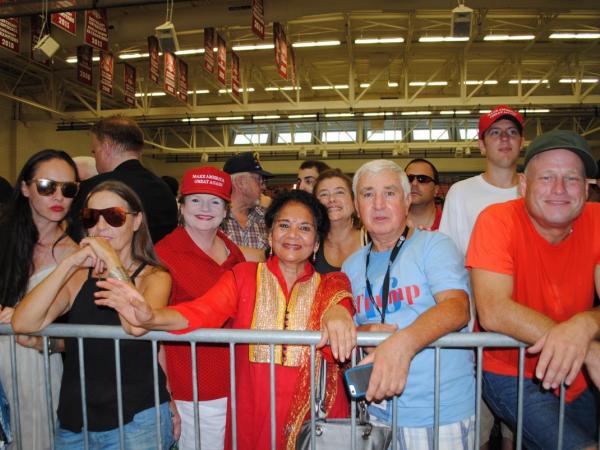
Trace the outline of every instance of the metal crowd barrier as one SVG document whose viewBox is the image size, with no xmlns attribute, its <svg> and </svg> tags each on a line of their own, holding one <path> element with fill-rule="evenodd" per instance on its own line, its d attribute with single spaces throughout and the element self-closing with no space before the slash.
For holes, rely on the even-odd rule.
<svg viewBox="0 0 600 450">
<path fill-rule="evenodd" d="M 200 435 L 198 402 L 197 369 L 202 362 L 196 361 L 196 343 L 218 343 L 229 344 L 230 354 L 230 370 L 232 433 L 233 450 L 237 447 L 235 372 L 235 344 L 268 344 L 271 352 L 270 375 L 271 447 L 276 450 L 275 401 L 275 381 L 274 346 L 278 344 L 309 345 L 311 358 L 311 405 L 315 404 L 315 362 L 316 346 L 320 340 L 320 332 L 296 331 L 268 331 L 217 329 L 205 329 L 182 335 L 176 335 L 165 332 L 150 332 L 144 336 L 136 338 L 125 333 L 120 326 L 62 325 L 54 324 L 35 334 L 44 337 L 44 377 L 50 436 L 54 436 L 53 408 L 51 394 L 49 359 L 47 339 L 51 337 L 68 337 L 77 338 L 82 400 L 84 447 L 89 448 L 87 429 L 84 356 L 83 338 L 114 339 L 120 445 L 121 450 L 125 449 L 119 344 L 120 340 L 147 340 L 152 342 L 154 388 L 156 418 L 157 448 L 162 448 L 162 439 L 160 427 L 157 348 L 160 341 L 189 342 L 191 347 L 196 449 L 200 449 Z M 451 333 L 429 346 L 435 350 L 434 383 L 434 431 L 433 442 L 435 450 L 439 449 L 440 385 L 440 349 L 445 348 L 472 348 L 476 350 L 476 368 L 475 449 L 480 448 L 480 426 L 482 383 L 482 348 L 503 347 L 519 348 L 518 404 L 515 443 L 517 449 L 522 449 L 523 395 L 525 344 L 503 335 L 495 333 Z M 16 365 L 16 341 L 10 325 L 0 325 L 0 335 L 11 335 L 11 366 L 13 383 L 12 396 L 7 391 L 11 405 L 13 434 L 16 438 L 17 449 L 22 450 Z M 389 333 L 358 333 L 358 346 L 376 346 L 388 337 Z M 560 391 L 559 425 L 557 448 L 562 449 L 564 419 L 565 389 L 563 384 Z M 351 402 L 351 449 L 356 450 L 356 403 Z M 392 400 L 392 449 L 396 450 L 397 397 Z M 311 407 L 311 450 L 315 450 L 316 416 L 315 408 Z M 356 357 L 353 353 L 352 364 L 356 363 Z"/>
</svg>

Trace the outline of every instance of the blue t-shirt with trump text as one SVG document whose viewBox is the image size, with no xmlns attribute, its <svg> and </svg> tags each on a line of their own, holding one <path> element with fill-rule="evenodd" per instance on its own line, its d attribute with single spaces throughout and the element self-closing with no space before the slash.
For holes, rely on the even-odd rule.
<svg viewBox="0 0 600 450">
<path fill-rule="evenodd" d="M 414 230 L 413 234 L 404 244 L 391 268 L 387 311 L 384 323 L 394 324 L 400 329 L 408 327 L 423 313 L 436 305 L 434 295 L 446 290 L 459 289 L 469 292 L 468 275 L 461 255 L 450 238 L 440 233 Z M 440 353 L 440 426 L 452 423 L 471 417 L 475 411 L 475 388 L 473 350 L 443 349 Z M 434 349 L 423 349 L 412 359 L 404 392 L 398 398 L 398 425 L 405 427 L 432 427 L 434 419 Z M 366 257 L 371 247 L 367 246 L 350 256 L 343 265 L 342 271 L 346 273 L 351 281 L 356 310 L 355 320 L 358 325 L 381 322 L 381 307 L 382 286 L 391 251 L 370 253 L 368 276 L 378 309 L 373 306 L 367 293 L 365 273 Z M 391 423 L 392 413 L 392 400 L 371 404 L 368 411 L 379 419 Z M 468 332 L 465 326 L 460 332 Z"/>
</svg>

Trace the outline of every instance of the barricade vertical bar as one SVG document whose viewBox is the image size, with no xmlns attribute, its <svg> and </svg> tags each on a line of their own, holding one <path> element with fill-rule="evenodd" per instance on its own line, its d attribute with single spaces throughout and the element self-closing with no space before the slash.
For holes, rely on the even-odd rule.
<svg viewBox="0 0 600 450">
<path fill-rule="evenodd" d="M 351 450 L 356 450 L 356 400 L 352 399 L 351 402 Z M 351 359 L 351 366 L 353 367 L 356 365 L 357 353 L 356 347 L 352 352 Z"/>
<path fill-rule="evenodd" d="M 154 340 L 151 341 L 152 347 L 153 369 L 153 383 L 155 406 L 155 410 L 156 430 L 158 439 L 157 442 L 157 447 L 162 450 L 162 441 L 160 409 L 160 404 L 158 382 L 158 361 L 157 342 Z"/>
<path fill-rule="evenodd" d="M 557 450 L 562 450 L 563 446 L 564 425 L 565 405 L 565 395 L 566 391 L 565 384 L 561 382 L 560 393 L 559 415 L 558 434 Z"/>
<path fill-rule="evenodd" d="M 397 450 L 397 443 L 398 445 L 397 438 L 397 406 L 398 396 L 394 395 L 392 399 L 392 450 Z"/>
<path fill-rule="evenodd" d="M 79 375 L 81 393 L 82 421 L 83 427 L 84 449 L 87 450 L 89 449 L 89 438 L 88 429 L 87 406 L 86 383 L 85 375 L 84 352 L 83 337 L 77 337 L 78 347 Z"/>
<path fill-rule="evenodd" d="M 522 432 L 523 412 L 523 408 L 524 376 L 524 360 L 525 350 L 522 346 L 519 349 L 519 362 L 518 385 L 518 393 L 517 416 L 517 423 L 516 446 L 517 450 L 522 448 Z"/>
<path fill-rule="evenodd" d="M 123 413 L 122 383 L 121 370 L 120 347 L 120 339 L 114 339 L 115 355 L 116 378 L 117 388 L 117 395 L 118 415 L 119 433 L 120 449 L 125 450 L 124 422 Z"/>
<path fill-rule="evenodd" d="M 315 396 L 315 346 L 311 344 L 310 349 L 310 376 L 311 380 L 310 387 L 310 408 L 311 416 L 310 414 L 311 426 L 311 435 L 310 439 L 311 445 L 311 450 L 316 450 L 316 437 Z M 324 364 L 324 361 L 321 361 L 321 364 Z M 319 381 L 322 382 L 321 378 Z M 320 401 L 323 399 L 319 399 Z"/>
<path fill-rule="evenodd" d="M 18 390 L 17 364 L 16 351 L 16 336 L 11 334 L 10 339 L 11 374 L 12 380 L 12 394 L 14 410 L 13 412 L 15 437 L 17 446 L 17 450 L 22 450 L 21 428 L 20 415 L 20 404 Z"/>
<path fill-rule="evenodd" d="M 482 355 L 483 347 L 478 346 L 476 350 L 476 400 L 475 409 L 476 413 L 475 422 L 475 443 L 474 448 L 479 450 L 480 446 L 480 437 L 481 415 L 482 389 Z"/>
<path fill-rule="evenodd" d="M 434 450 L 439 450 L 439 419 L 440 411 L 439 413 L 440 405 L 440 348 L 436 346 L 435 349 L 434 379 L 434 429 L 433 444 Z"/>
<path fill-rule="evenodd" d="M 199 422 L 199 411 L 198 394 L 197 371 L 197 363 L 196 342 L 190 342 L 191 346 L 192 377 L 193 400 L 194 420 L 195 449 L 198 450 L 201 448 L 201 440 Z"/>
<path fill-rule="evenodd" d="M 49 337 L 43 335 L 42 340 L 44 368 L 44 384 L 46 400 L 46 405 L 48 417 L 48 428 L 50 440 L 50 449 L 54 450 L 54 419 L 51 386 L 51 380 L 49 356 Z"/>
<path fill-rule="evenodd" d="M 272 450 L 276 450 L 276 420 L 275 387 L 275 376 L 274 353 L 274 344 L 270 344 L 270 408 L 271 412 L 270 416 L 271 420 L 271 444 Z"/>
<path fill-rule="evenodd" d="M 236 388 L 235 365 L 235 346 L 234 342 L 229 344 L 230 362 L 230 385 L 231 407 L 231 415 L 232 425 L 231 429 L 232 435 L 232 444 L 233 450 L 237 450 L 237 422 L 236 395 Z"/>
</svg>

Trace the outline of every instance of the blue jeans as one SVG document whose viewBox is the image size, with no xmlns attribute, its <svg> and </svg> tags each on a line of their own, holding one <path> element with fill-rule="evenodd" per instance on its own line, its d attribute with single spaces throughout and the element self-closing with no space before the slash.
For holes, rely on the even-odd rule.
<svg viewBox="0 0 600 450">
<path fill-rule="evenodd" d="M 155 408 L 152 407 L 138 413 L 134 416 L 132 421 L 124 425 L 125 449 L 130 450 L 156 450 L 158 439 L 156 432 Z M 57 421 L 54 444 L 56 450 L 84 450 L 84 432 L 76 433 L 63 429 Z M 90 450 L 116 450 L 120 449 L 119 434 L 119 428 L 113 430 L 88 433 Z M 160 421 L 161 435 L 163 444 L 162 449 L 167 450 L 172 446 L 173 441 L 171 416 L 167 401 L 160 405 Z"/>
<path fill-rule="evenodd" d="M 559 417 L 559 398 L 551 391 L 544 390 L 539 382 L 524 377 L 523 402 L 523 442 L 528 449 L 552 450 L 557 448 Z M 563 450 L 577 450 L 596 445 L 595 434 L 597 429 L 595 397 L 589 388 L 575 400 L 565 404 L 563 443 Z M 491 410 L 510 426 L 516 430 L 517 414 L 518 377 L 499 375 L 484 371 L 483 378 L 483 395 Z"/>
</svg>

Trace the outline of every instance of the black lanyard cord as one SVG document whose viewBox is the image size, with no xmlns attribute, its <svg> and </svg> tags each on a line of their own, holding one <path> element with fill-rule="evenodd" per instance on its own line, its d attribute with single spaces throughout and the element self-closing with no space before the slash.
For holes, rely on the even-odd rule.
<svg viewBox="0 0 600 450">
<path fill-rule="evenodd" d="M 381 316 L 381 324 L 385 323 L 385 318 L 387 310 L 391 267 L 399 253 L 405 241 L 408 234 L 409 228 L 406 226 L 400 238 L 396 242 L 391 252 L 382 286 L 382 298 L 381 296 L 382 309 L 379 308 L 375 300 L 372 290 L 371 284 L 368 277 L 368 269 L 372 246 L 366 257 L 365 274 L 366 284 L 369 300 Z"/>
</svg>

